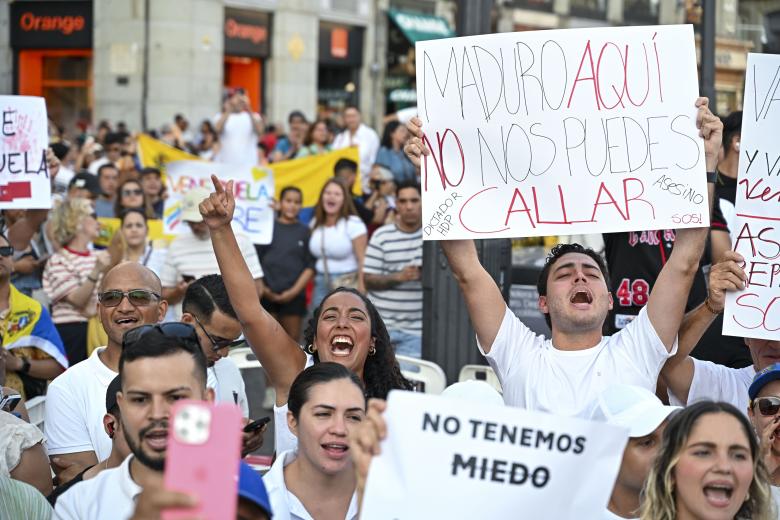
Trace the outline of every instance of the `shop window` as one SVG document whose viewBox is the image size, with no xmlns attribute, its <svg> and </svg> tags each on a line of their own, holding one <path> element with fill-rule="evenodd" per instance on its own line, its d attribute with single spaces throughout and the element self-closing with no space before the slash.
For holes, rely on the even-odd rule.
<svg viewBox="0 0 780 520">
<path fill-rule="evenodd" d="M 512 7 L 524 9 L 541 10 L 539 11 L 553 12 L 553 0 L 514 0 L 508 3 Z"/>
<path fill-rule="evenodd" d="M 647 24 L 657 24 L 659 16 L 659 0 L 626 0 L 624 3 L 624 18 L 628 23 L 633 22 Z"/>
<path fill-rule="evenodd" d="M 572 16 L 597 19 L 606 19 L 606 0 L 570 0 L 570 13 Z"/>
</svg>

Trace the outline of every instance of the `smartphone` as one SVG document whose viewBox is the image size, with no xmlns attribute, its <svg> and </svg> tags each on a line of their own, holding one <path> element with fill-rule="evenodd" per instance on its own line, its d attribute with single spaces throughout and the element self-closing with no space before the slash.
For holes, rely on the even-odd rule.
<svg viewBox="0 0 780 520">
<path fill-rule="evenodd" d="M 16 407 L 21 400 L 21 395 L 17 394 L 10 394 L 6 396 L 3 396 L 0 402 L 0 409 L 7 412 L 12 412 Z"/>
<path fill-rule="evenodd" d="M 195 280 L 195 276 L 191 275 L 184 274 L 183 273 L 182 278 L 185 282 L 191 282 Z"/>
<path fill-rule="evenodd" d="M 250 433 L 256 431 L 260 429 L 271 421 L 271 417 L 264 417 L 249 423 L 241 430 L 245 433 Z"/>
<path fill-rule="evenodd" d="M 199 506 L 191 509 L 167 509 L 162 514 L 162 520 L 177 520 L 197 514 L 209 520 L 216 520 L 236 517 L 237 499 L 237 483 L 241 453 L 241 427 L 242 417 L 240 409 L 232 403 L 210 403 L 202 401 L 183 400 L 176 403 L 171 412 L 172 419 L 169 429 L 164 478 L 164 484 L 166 488 L 198 496 Z"/>
</svg>

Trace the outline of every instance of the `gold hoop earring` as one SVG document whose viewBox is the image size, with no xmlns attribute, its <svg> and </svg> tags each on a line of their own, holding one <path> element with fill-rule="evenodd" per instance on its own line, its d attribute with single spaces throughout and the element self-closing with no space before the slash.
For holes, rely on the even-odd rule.
<svg viewBox="0 0 780 520">
<path fill-rule="evenodd" d="M 317 349 L 312 345 L 314 344 L 309 344 L 307 348 L 306 346 L 306 350 L 310 355 L 314 355 Z"/>
<path fill-rule="evenodd" d="M 376 354 L 376 348 L 373 344 L 369 349 L 369 355 L 373 356 L 374 355 Z"/>
</svg>

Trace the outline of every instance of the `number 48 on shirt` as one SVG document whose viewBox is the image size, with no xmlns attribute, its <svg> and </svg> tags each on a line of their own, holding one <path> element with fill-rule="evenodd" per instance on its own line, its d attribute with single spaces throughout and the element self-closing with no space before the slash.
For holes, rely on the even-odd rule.
<svg viewBox="0 0 780 520">
<path fill-rule="evenodd" d="M 641 307 L 647 304 L 650 290 L 649 284 L 643 279 L 637 279 L 631 280 L 628 278 L 623 278 L 616 293 L 619 305 L 625 307 L 637 306 Z"/>
</svg>

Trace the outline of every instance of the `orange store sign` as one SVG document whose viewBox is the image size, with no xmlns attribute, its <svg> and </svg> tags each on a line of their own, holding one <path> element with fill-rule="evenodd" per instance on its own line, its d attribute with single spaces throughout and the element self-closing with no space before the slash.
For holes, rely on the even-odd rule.
<svg viewBox="0 0 780 520">
<path fill-rule="evenodd" d="M 267 27 L 240 23 L 232 18 L 228 18 L 225 23 L 225 35 L 230 38 L 236 38 L 245 40 L 249 40 L 256 44 L 267 40 L 268 35 L 268 31 Z"/>
<path fill-rule="evenodd" d="M 69 35 L 75 32 L 83 30 L 86 26 L 86 22 L 83 16 L 57 16 L 37 15 L 31 12 L 24 12 L 19 19 L 19 27 L 24 31 L 28 32 L 35 31 L 59 32 L 64 35 Z"/>
</svg>

